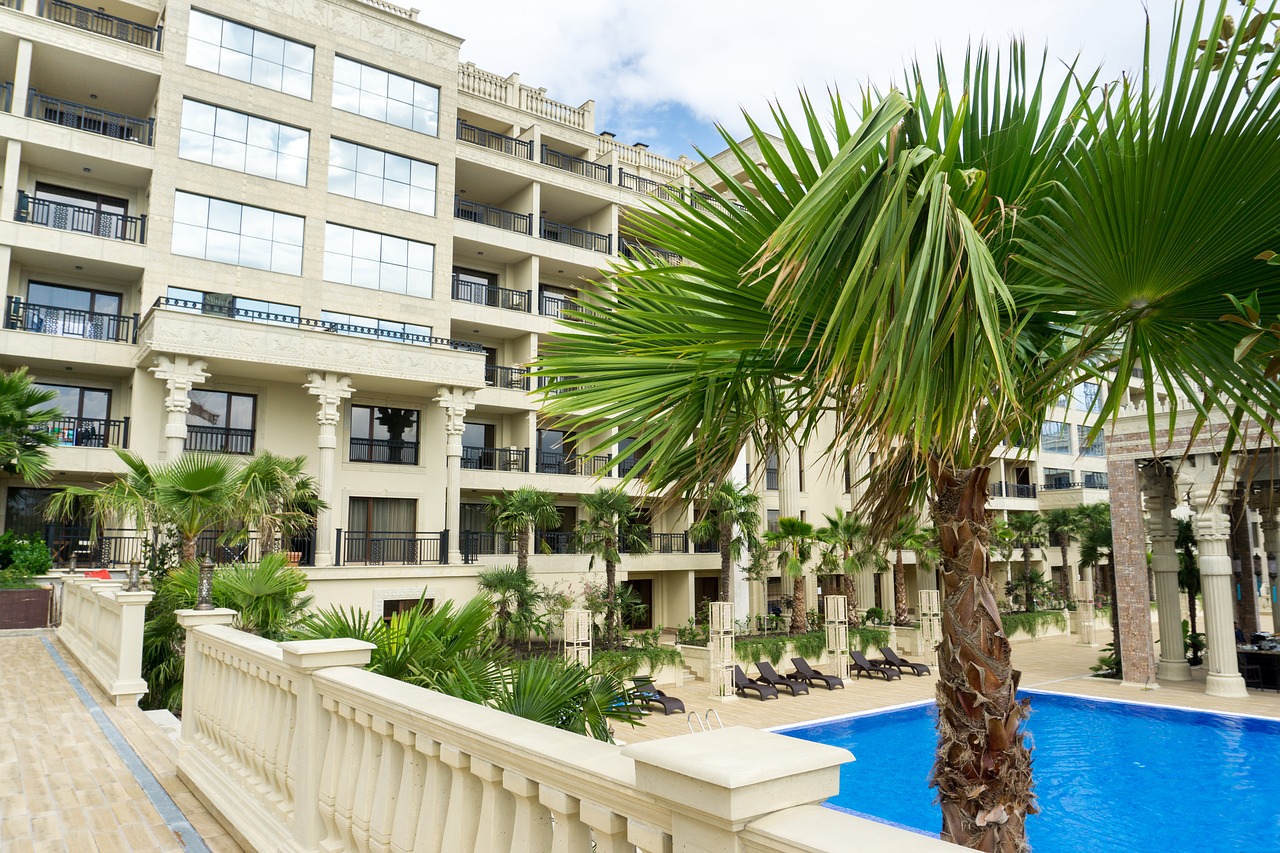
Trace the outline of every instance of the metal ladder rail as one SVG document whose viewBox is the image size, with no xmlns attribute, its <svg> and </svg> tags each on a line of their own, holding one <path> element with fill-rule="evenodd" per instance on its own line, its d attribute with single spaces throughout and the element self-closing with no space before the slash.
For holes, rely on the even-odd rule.
<svg viewBox="0 0 1280 853">
<path fill-rule="evenodd" d="M 716 728 L 723 729 L 724 727 L 716 709 L 708 709 L 705 715 L 705 725 L 703 718 L 698 716 L 696 711 L 687 713 L 687 724 L 691 733 L 704 732 L 716 729 Z M 695 732 L 693 725 L 695 720 L 698 724 L 698 730 Z M 712 725 L 712 719 L 713 715 L 715 719 L 715 726 Z"/>
</svg>

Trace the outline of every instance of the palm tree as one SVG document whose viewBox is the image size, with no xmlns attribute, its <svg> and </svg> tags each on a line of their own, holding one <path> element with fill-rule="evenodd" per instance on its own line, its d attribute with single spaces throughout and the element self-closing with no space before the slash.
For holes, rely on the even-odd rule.
<svg viewBox="0 0 1280 853">
<path fill-rule="evenodd" d="M 328 507 L 319 497 L 319 488 L 316 480 L 305 472 L 307 461 L 306 456 L 284 457 L 264 451 L 249 459 L 237 474 L 237 493 L 235 501 L 245 522 L 242 532 L 255 529 L 264 554 L 276 550 L 278 542 L 285 545 L 284 550 L 293 550 L 287 545 L 293 537 L 314 529 L 317 511 Z"/>
<path fill-rule="evenodd" d="M 592 555 L 589 566 L 593 569 L 597 558 L 603 561 L 605 568 L 605 609 L 604 646 L 611 648 L 617 645 L 620 636 L 618 595 L 616 575 L 623 551 L 634 554 L 648 551 L 648 543 L 643 526 L 638 524 L 639 512 L 630 497 L 620 485 L 610 488 L 598 487 L 594 493 L 582 496 L 581 501 L 587 516 L 578 522 L 574 532 L 574 539 L 581 551 Z"/>
<path fill-rule="evenodd" d="M 905 580 L 905 566 L 903 552 L 908 549 L 915 553 L 917 567 L 933 566 L 937 564 L 934 530 L 930 527 L 921 525 L 919 517 L 914 513 L 907 513 L 902 516 L 888 538 L 887 546 L 895 552 L 894 573 L 894 604 L 893 625 L 909 625 L 907 598 Z"/>
<path fill-rule="evenodd" d="M 1044 513 L 1044 520 L 1050 540 L 1056 541 L 1061 551 L 1063 576 L 1062 585 L 1062 593 L 1064 600 L 1070 600 L 1072 596 L 1072 582 L 1074 574 L 1068 563 L 1068 555 L 1071 542 L 1079 536 L 1082 528 L 1082 522 L 1078 507 L 1058 507 Z"/>
<path fill-rule="evenodd" d="M 749 120 L 754 151 L 748 152 L 726 135 L 730 164 L 706 163 L 716 185 L 700 184 L 703 196 L 663 203 L 634 226 L 652 244 L 683 256 L 682 265 L 625 260 L 590 300 L 594 312 L 571 319 L 564 333 L 540 348 L 538 372 L 548 379 L 549 408 L 583 433 L 652 443 L 646 483 L 681 491 L 724 475 L 748 440 L 771 447 L 827 424 L 836 450 L 855 445 L 878 454 L 863 499 L 870 523 L 887 533 L 906 510 L 928 497 L 943 556 L 944 612 L 939 676 L 938 755 L 932 782 L 942 803 L 943 839 L 987 850 L 1024 850 L 1026 815 L 1034 810 L 1029 751 L 1019 727 L 1027 712 L 995 607 L 987 560 L 989 463 L 1003 442 L 1039 432 L 1049 406 L 1084 378 L 1122 377 L 1105 387 L 1092 429 L 1119 410 L 1134 383 L 1150 401 L 1167 397 L 1172 414 L 1158 425 L 1173 429 L 1179 405 L 1267 424 L 1280 410 L 1280 385 L 1264 381 L 1265 359 L 1250 352 L 1233 357 L 1238 334 L 1219 318 L 1232 308 L 1223 287 L 1258 295 L 1262 314 L 1280 310 L 1280 270 L 1254 258 L 1271 250 L 1280 217 L 1280 98 L 1274 95 L 1279 55 L 1224 29 L 1224 0 L 1215 15 L 1178 16 L 1165 68 L 1096 88 L 1097 74 L 1071 75 L 1056 92 L 1046 90 L 1018 44 L 1000 69 L 985 49 L 970 57 L 956 84 L 940 60 L 938 93 L 920 70 L 909 71 L 910 94 L 868 92 L 857 124 L 837 96 L 829 123 L 805 100 L 802 134 L 778 109 L 776 139 Z M 1220 57 L 1200 56 L 1197 41 L 1226 39 Z M 768 393 L 788 416 L 759 420 Z"/>
<path fill-rule="evenodd" d="M 525 569 L 505 567 L 483 570 L 477 574 L 477 584 L 480 590 L 490 596 L 495 606 L 495 620 L 499 637 L 510 643 L 522 634 L 531 645 L 530 633 L 537 616 L 537 608 L 545 597 L 545 592 Z"/>
<path fill-rule="evenodd" d="M 1109 561 L 1113 545 L 1112 521 L 1109 503 L 1100 502 L 1083 505 L 1080 509 L 1083 520 L 1083 531 L 1081 535 L 1080 563 L 1098 568 L 1095 584 L 1105 583 L 1110 602 L 1110 616 L 1117 673 L 1123 672 L 1119 639 L 1119 623 L 1115 572 Z"/>
<path fill-rule="evenodd" d="M 57 396 L 56 391 L 37 388 L 28 374 L 26 367 L 20 367 L 11 372 L 0 372 L 0 470 L 34 484 L 42 483 L 49 478 L 48 448 L 57 445 L 57 439 L 46 427 L 48 422 L 57 420 L 63 414 L 55 407 L 45 406 Z"/>
<path fill-rule="evenodd" d="M 1021 548 L 1023 559 L 1021 572 L 1013 581 L 1015 585 L 1023 588 L 1025 609 L 1029 612 L 1037 610 L 1036 593 L 1039 587 L 1043 585 L 1043 576 L 1039 570 L 1033 570 L 1031 564 L 1031 550 L 1042 547 L 1046 540 L 1046 527 L 1044 517 L 1038 512 L 1016 512 L 1010 514 L 1008 523 L 1017 547 Z"/>
<path fill-rule="evenodd" d="M 1176 542 L 1179 558 L 1179 569 L 1178 576 L 1180 587 L 1187 592 L 1189 631 L 1192 635 L 1197 633 L 1197 601 L 1201 588 L 1197 551 L 1193 525 L 1189 519 L 1178 519 L 1178 529 Z"/>
<path fill-rule="evenodd" d="M 732 601 L 733 565 L 742 559 L 743 554 L 752 552 L 759 546 L 760 512 L 761 498 L 746 485 L 727 479 L 722 481 L 706 495 L 704 516 L 689 528 L 689 536 L 696 542 L 717 541 L 721 560 L 720 601 Z"/>
<path fill-rule="evenodd" d="M 796 518 L 784 517 L 778 520 L 778 530 L 765 532 L 765 542 L 768 547 L 777 551 L 776 564 L 782 576 L 793 578 L 790 631 L 794 634 L 804 633 L 807 628 L 807 617 L 805 587 L 805 569 L 812 558 L 815 541 L 815 530 L 814 525 Z"/>
<path fill-rule="evenodd" d="M 554 495 L 531 486 L 523 486 L 509 492 L 504 490 L 501 495 L 488 496 L 485 501 L 489 511 L 490 526 L 496 531 L 515 538 L 517 545 L 517 569 L 527 572 L 532 528 L 546 529 L 559 527 L 561 520 L 561 514 L 554 504 Z"/>
<path fill-rule="evenodd" d="M 856 579 L 857 574 L 866 567 L 878 572 L 888 565 L 879 543 L 870 535 L 870 527 L 853 513 L 844 513 L 838 510 L 835 515 L 824 514 L 827 524 L 815 531 L 814 538 L 820 545 L 818 570 L 825 574 L 839 574 L 841 578 L 841 594 L 846 596 L 850 627 L 857 627 L 860 623 Z"/>
</svg>

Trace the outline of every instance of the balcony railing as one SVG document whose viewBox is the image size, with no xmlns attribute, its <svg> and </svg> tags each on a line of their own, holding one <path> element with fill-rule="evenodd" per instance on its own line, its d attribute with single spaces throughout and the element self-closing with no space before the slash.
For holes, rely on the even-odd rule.
<svg viewBox="0 0 1280 853">
<path fill-rule="evenodd" d="M 563 319 L 565 309 L 571 309 L 576 307 L 574 303 L 567 298 L 553 294 L 541 293 L 539 299 L 539 307 L 541 315 L 557 319 Z"/>
<path fill-rule="evenodd" d="M 126 343 L 136 343 L 138 315 L 124 316 L 22 302 L 19 297 L 8 297 L 4 324 L 7 329 L 70 337 Z"/>
<path fill-rule="evenodd" d="M 39 0 L 38 14 L 42 17 L 73 27 L 157 51 L 162 49 L 163 28 L 145 25 L 96 10 L 59 0 Z"/>
<path fill-rule="evenodd" d="M 457 138 L 462 141 L 512 156 L 529 160 L 533 159 L 533 142 L 518 139 L 469 124 L 461 119 L 457 119 Z"/>
<path fill-rule="evenodd" d="M 235 305 L 212 312 L 207 312 L 202 302 L 160 296 L 153 305 L 157 308 L 165 307 L 205 314 L 215 317 L 259 322 L 369 338 L 386 339 L 416 345 L 443 346 L 462 351 L 482 353 L 484 348 L 476 343 L 336 322 L 241 308 Z"/>
<path fill-rule="evenodd" d="M 71 417 L 66 417 L 45 423 L 43 430 L 52 434 L 61 446 L 95 447 L 99 448 L 114 447 L 127 449 L 129 437 L 129 417 L 117 420 Z"/>
<path fill-rule="evenodd" d="M 464 563 L 476 563 L 480 555 L 508 555 L 516 552 L 516 543 L 512 538 L 503 533 L 484 531 L 464 531 L 461 535 L 460 548 Z"/>
<path fill-rule="evenodd" d="M 530 313 L 532 297 L 531 291 L 520 291 L 503 288 L 493 285 L 464 279 L 455 274 L 452 280 L 451 296 L 455 300 L 480 305 Z"/>
<path fill-rule="evenodd" d="M 133 117 L 43 95 L 32 89 L 29 93 L 27 111 L 29 117 L 116 139 L 138 143 L 149 146 L 153 145 L 154 129 L 154 120 Z"/>
<path fill-rule="evenodd" d="M 612 167 L 589 161 L 551 148 L 544 144 L 541 148 L 541 160 L 543 164 L 591 179 L 607 183 L 612 183 Z"/>
<path fill-rule="evenodd" d="M 693 542 L 692 552 L 696 554 L 707 554 L 719 552 L 719 544 L 718 539 L 714 538 L 709 540 L 698 542 Z"/>
<path fill-rule="evenodd" d="M 650 532 L 647 536 L 649 552 L 662 554 L 687 553 L 689 548 L 689 538 L 687 532 L 673 533 L 654 533 Z"/>
<path fill-rule="evenodd" d="M 135 217 L 92 208 L 35 198 L 20 190 L 14 220 L 61 230 L 136 243 L 146 243 L 146 215 Z"/>
<path fill-rule="evenodd" d="M 1083 476 L 1083 487 L 1089 489 L 1094 489 L 1109 490 L 1109 475 L 1106 473 L 1092 472 L 1086 472 Z"/>
<path fill-rule="evenodd" d="M 681 196 L 680 190 L 662 182 L 646 178 L 634 173 L 628 173 L 619 166 L 618 175 L 618 184 L 624 188 L 656 197 L 665 201 L 678 201 Z"/>
<path fill-rule="evenodd" d="M 187 429 L 188 435 L 183 449 L 190 452 L 203 452 L 248 455 L 254 453 L 255 437 L 255 429 L 237 429 L 213 426 L 188 425 Z"/>
<path fill-rule="evenodd" d="M 486 364 L 485 371 L 485 379 L 487 384 L 491 386 L 504 389 L 528 391 L 529 387 L 528 369 L 520 367 L 510 367 Z"/>
<path fill-rule="evenodd" d="M 1036 498 L 1036 486 L 1033 484 L 1011 483 L 1005 483 L 1005 496 L 1017 498 Z"/>
<path fill-rule="evenodd" d="M 559 474 L 589 476 L 608 475 L 609 470 L 613 465 L 613 457 L 609 455 L 595 455 L 589 456 L 550 451 L 542 451 L 537 454 L 537 473 Z"/>
<path fill-rule="evenodd" d="M 576 247 L 606 254 L 612 253 L 612 234 L 602 234 L 551 221 L 544 218 L 541 222 L 540 235 L 544 239 Z"/>
<path fill-rule="evenodd" d="M 51 524 L 46 526 L 43 535 L 56 565 L 66 566 L 74 559 L 78 567 L 120 567 L 135 562 L 146 565 L 156 542 L 164 541 L 158 531 L 140 531 L 134 528 L 112 529 L 98 529 L 95 537 L 87 526 Z M 258 561 L 266 551 L 256 532 L 249 531 L 233 538 L 226 537 L 223 530 L 208 530 L 198 536 L 195 542 L 196 554 L 200 556 L 207 554 L 217 565 L 243 561 Z M 270 550 L 292 552 L 298 555 L 300 565 L 314 565 L 314 529 L 282 540 L 277 539 Z"/>
<path fill-rule="evenodd" d="M 461 467 L 465 469 L 513 472 L 528 472 L 528 449 L 463 446 Z"/>
<path fill-rule="evenodd" d="M 579 546 L 573 533 L 564 531 L 550 531 L 536 530 L 531 552 L 535 554 L 573 554 L 580 553 Z"/>
<path fill-rule="evenodd" d="M 465 200 L 455 195 L 455 218 L 526 235 L 532 235 L 532 215 L 519 213 L 480 203 Z"/>
<path fill-rule="evenodd" d="M 1005 484 L 1002 482 L 991 482 L 988 487 L 988 492 L 991 497 L 1003 497 Z"/>
<path fill-rule="evenodd" d="M 354 437 L 350 438 L 350 461 L 402 465 L 418 465 L 419 443 L 415 441 L 361 438 Z"/>
<path fill-rule="evenodd" d="M 359 563 L 369 565 L 397 564 L 408 565 L 419 565 L 425 563 L 442 563 L 447 560 L 448 546 L 448 530 L 432 533 L 422 532 L 352 531 L 345 533 L 341 528 L 336 532 L 337 546 L 336 552 L 341 564 Z"/>
<path fill-rule="evenodd" d="M 577 458 L 578 466 L 578 473 L 583 476 L 610 475 L 610 470 L 613 466 L 613 455 L 594 455 L 592 456 L 581 456 Z"/>
<path fill-rule="evenodd" d="M 619 237 L 619 253 L 624 257 L 635 260 L 643 260 L 650 257 L 670 265 L 681 265 L 684 259 L 678 254 L 640 243 L 636 241 Z"/>
</svg>

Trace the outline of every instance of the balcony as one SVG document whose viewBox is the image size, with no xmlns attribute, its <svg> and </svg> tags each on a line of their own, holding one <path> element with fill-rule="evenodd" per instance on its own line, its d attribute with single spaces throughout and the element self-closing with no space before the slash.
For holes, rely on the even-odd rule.
<svg viewBox="0 0 1280 853">
<path fill-rule="evenodd" d="M 20 190 L 14 220 L 55 229 L 145 245 L 146 231 L 146 215 L 135 217 L 92 208 L 35 198 Z"/>
<path fill-rule="evenodd" d="M 183 449 L 188 452 L 203 452 L 242 455 L 250 455 L 254 453 L 255 429 L 237 429 L 225 427 L 190 425 L 187 428 L 188 435 Z"/>
<path fill-rule="evenodd" d="M 589 476 L 608 475 L 609 470 L 613 465 L 613 457 L 609 455 L 600 455 L 586 456 L 550 451 L 542 451 L 537 454 L 537 473 Z"/>
<path fill-rule="evenodd" d="M 634 260 L 647 260 L 652 258 L 673 266 L 683 264 L 683 258 L 678 254 L 640 243 L 636 241 L 619 237 L 619 255 Z"/>
<path fill-rule="evenodd" d="M 25 331 L 58 336 L 136 344 L 138 319 L 136 314 L 131 316 L 107 314 L 23 302 L 19 297 L 8 297 L 4 325 L 6 329 Z"/>
<path fill-rule="evenodd" d="M 541 222 L 540 236 L 544 239 L 579 248 L 606 254 L 612 254 L 612 234 L 602 234 L 551 221 L 544 218 Z"/>
<path fill-rule="evenodd" d="M 618 183 L 621 187 L 648 195 L 666 201 L 678 201 L 681 197 L 680 189 L 658 181 L 643 177 L 634 173 L 628 173 L 619 166 L 618 175 Z"/>
<path fill-rule="evenodd" d="M 425 563 L 443 563 L 447 559 L 448 547 L 448 531 L 434 533 L 371 531 L 351 531 L 344 534 L 343 529 L 337 529 L 337 565 L 350 564 L 381 565 L 387 564 L 418 565 Z"/>
<path fill-rule="evenodd" d="M 530 552 L 537 554 L 576 554 L 581 552 L 573 532 L 561 531 L 550 531 L 536 530 L 534 538 L 534 542 Z"/>
<path fill-rule="evenodd" d="M 460 547 L 464 563 L 471 564 L 476 563 L 480 555 L 507 555 L 514 554 L 516 549 L 514 541 L 504 533 L 484 531 L 462 531 Z"/>
<path fill-rule="evenodd" d="M 480 470 L 514 472 L 528 472 L 528 449 L 463 446 L 461 468 L 469 470 Z"/>
<path fill-rule="evenodd" d="M 68 417 L 44 423 L 43 430 L 53 434 L 60 446 L 72 447 L 121 448 L 127 449 L 129 440 L 129 417 L 118 420 Z"/>
<path fill-rule="evenodd" d="M 994 483 L 989 483 L 988 490 L 990 497 L 1004 497 L 1005 484 L 1002 482 L 992 482 Z"/>
<path fill-rule="evenodd" d="M 1042 492 L 1055 491 L 1061 491 L 1081 488 L 1083 484 L 1077 481 L 1072 481 L 1063 479 L 1045 482 L 1041 487 Z"/>
<path fill-rule="evenodd" d="M 358 462 L 413 466 L 418 465 L 419 443 L 415 441 L 361 438 L 353 437 L 350 439 L 349 454 L 350 461 Z"/>
<path fill-rule="evenodd" d="M 92 536 L 89 527 L 55 524 L 48 524 L 42 534 L 49 547 L 55 564 L 65 566 L 74 559 L 78 567 L 97 566 L 103 567 L 126 566 L 133 562 L 146 563 L 156 535 L 153 531 L 140 531 L 134 528 L 100 529 Z M 252 530 L 230 541 L 223 530 L 208 530 L 196 539 L 196 552 L 200 555 L 207 554 L 217 564 L 226 564 L 245 560 L 259 561 L 265 551 L 290 551 L 299 554 L 299 565 L 314 566 L 314 530 L 291 537 L 286 541 L 276 540 L 270 549 L 265 549 L 256 532 Z"/>
<path fill-rule="evenodd" d="M 458 274 L 453 274 L 451 294 L 453 300 L 502 309 L 531 313 L 531 292 L 508 289 L 489 284 L 461 278 Z M 482 351 L 476 344 L 477 351 Z"/>
<path fill-rule="evenodd" d="M 589 161 L 551 148 L 544 144 L 541 148 L 541 162 L 546 165 L 590 179 L 606 183 L 612 184 L 612 167 Z"/>
<path fill-rule="evenodd" d="M 163 28 L 149 26 L 61 0 L 38 0 L 38 16 L 75 28 L 122 41 L 155 51 L 162 50 Z"/>
<path fill-rule="evenodd" d="M 642 553 L 669 554 L 688 553 L 690 541 L 687 532 L 673 533 L 657 533 L 649 532 L 640 537 L 646 541 L 647 547 Z M 619 549 L 625 553 L 628 552 L 625 547 Z"/>
<path fill-rule="evenodd" d="M 521 140 L 469 124 L 461 119 L 457 119 L 457 138 L 462 141 L 494 151 L 527 160 L 533 160 L 533 145 L 531 141 Z"/>
<path fill-rule="evenodd" d="M 152 146 L 154 135 L 154 120 L 133 117 L 43 95 L 32 89 L 28 95 L 27 115 L 32 118 L 116 139 Z"/>
<path fill-rule="evenodd" d="M 1036 487 L 1034 484 L 1012 483 L 1005 483 L 1005 497 L 1028 499 L 1034 499 L 1036 496 Z"/>
<path fill-rule="evenodd" d="M 1082 487 L 1088 489 L 1109 490 L 1109 475 L 1104 472 L 1086 472 L 1083 476 Z"/>
<path fill-rule="evenodd" d="M 455 195 L 455 218 L 505 230 L 515 233 L 526 235 L 532 235 L 532 215 L 518 213 L 480 203 L 468 201 Z"/>
<path fill-rule="evenodd" d="M 485 371 L 485 380 L 488 385 L 502 389 L 528 391 L 529 387 L 528 369 L 519 367 L 507 367 L 490 364 L 486 364 Z"/>
</svg>

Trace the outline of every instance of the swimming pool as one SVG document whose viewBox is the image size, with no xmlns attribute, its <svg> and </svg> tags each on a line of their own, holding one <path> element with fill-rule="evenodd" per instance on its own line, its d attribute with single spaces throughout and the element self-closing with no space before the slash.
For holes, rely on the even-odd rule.
<svg viewBox="0 0 1280 853">
<path fill-rule="evenodd" d="M 1035 853 L 1082 853 L 1089 850 L 1122 853 L 1251 853 L 1280 850 L 1280 721 L 1026 691 L 1033 699 L 1033 713 L 1026 726 L 1035 748 L 1034 767 L 1040 814 L 1028 818 L 1029 838 Z M 850 748 L 857 760 L 841 768 L 841 793 L 829 804 L 936 835 L 942 818 L 927 784 L 935 749 L 934 704 L 926 703 L 896 710 L 779 729 L 780 734 Z"/>
</svg>

